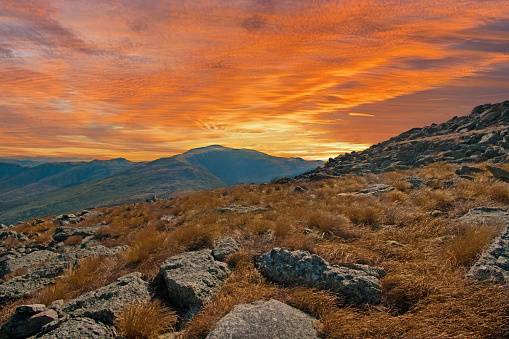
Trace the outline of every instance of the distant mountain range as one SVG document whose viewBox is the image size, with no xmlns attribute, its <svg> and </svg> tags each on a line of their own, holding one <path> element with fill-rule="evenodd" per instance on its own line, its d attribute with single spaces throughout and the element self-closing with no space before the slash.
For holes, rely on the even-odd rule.
<svg viewBox="0 0 509 339">
<path fill-rule="evenodd" d="M 29 167 L 37 166 L 45 163 L 56 162 L 86 162 L 94 160 L 93 158 L 64 157 L 53 157 L 39 156 L 35 157 L 25 156 L 15 156 L 11 157 L 0 157 L 0 163 L 11 163 Z"/>
<path fill-rule="evenodd" d="M 216 145 L 194 149 L 182 154 L 145 163 L 134 163 L 121 158 L 104 161 L 47 163 L 33 167 L 28 167 L 10 163 L 0 163 L 0 222 L 11 223 L 21 220 L 26 220 L 41 216 L 73 212 L 86 208 L 138 201 L 155 195 L 163 197 L 182 191 L 196 191 L 240 183 L 259 183 L 268 182 L 274 179 L 298 175 L 323 165 L 323 161 L 308 161 L 298 158 L 285 158 L 272 156 L 253 150 L 228 148 Z"/>
</svg>

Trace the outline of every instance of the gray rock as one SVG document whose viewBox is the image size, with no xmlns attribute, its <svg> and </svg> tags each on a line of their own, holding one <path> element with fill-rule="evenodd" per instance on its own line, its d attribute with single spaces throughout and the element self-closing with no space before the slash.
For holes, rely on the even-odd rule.
<svg viewBox="0 0 509 339">
<path fill-rule="evenodd" d="M 244 214 L 254 212 L 261 212 L 266 210 L 267 209 L 262 207 L 256 206 L 250 206 L 236 205 L 232 205 L 227 207 L 217 208 L 216 210 L 223 213 L 227 212 L 239 214 Z"/>
<path fill-rule="evenodd" d="M 406 182 L 410 184 L 410 189 L 417 189 L 421 187 L 421 186 L 425 184 L 425 180 L 421 178 L 411 177 L 406 178 L 400 179 L 400 181 Z"/>
<path fill-rule="evenodd" d="M 482 173 L 485 171 L 479 168 L 467 166 L 464 165 L 459 169 L 456 170 L 455 173 L 460 176 L 464 176 L 466 175 L 470 176 L 478 173 Z"/>
<path fill-rule="evenodd" d="M 194 315 L 202 305 L 211 300 L 213 295 L 230 273 L 226 264 L 215 260 L 211 250 L 206 249 L 200 251 L 183 253 L 169 258 L 164 262 L 160 268 L 160 273 L 164 279 L 170 300 L 179 307 L 186 311 L 189 316 Z"/>
<path fill-rule="evenodd" d="M 56 311 L 50 309 L 46 309 L 43 311 L 35 314 L 31 313 L 23 314 L 16 313 L 4 324 L 0 330 L 0 337 L 12 338 L 14 339 L 21 338 L 25 338 L 39 333 L 43 326 L 57 319 L 58 315 Z"/>
<path fill-rule="evenodd" d="M 238 244 L 234 239 L 230 237 L 225 237 L 227 238 L 221 238 L 216 240 L 214 249 L 212 251 L 212 255 L 216 260 L 223 261 L 231 254 L 237 252 L 240 248 Z"/>
<path fill-rule="evenodd" d="M 486 166 L 488 170 L 492 173 L 495 178 L 506 182 L 509 182 L 509 172 L 497 167 L 487 166 Z"/>
<path fill-rule="evenodd" d="M 257 259 L 257 263 L 258 267 L 267 277 L 276 282 L 290 285 L 301 284 L 330 290 L 340 295 L 346 302 L 358 304 L 379 304 L 381 297 L 381 290 L 379 277 L 382 271 L 376 270 L 374 271 L 369 268 L 353 269 L 336 266 L 332 266 L 322 258 L 306 251 L 290 251 L 284 248 L 275 248 L 270 252 L 266 253 Z"/>
<path fill-rule="evenodd" d="M 218 322 L 206 338 L 211 339 L 241 338 L 250 339 L 271 338 L 286 339 L 319 338 L 316 330 L 314 326 L 316 319 L 297 309 L 276 300 L 270 300 L 266 302 L 259 301 L 249 304 L 238 305 Z"/>
<path fill-rule="evenodd" d="M 4 230 L 9 228 L 9 227 L 3 224 L 0 224 L 0 230 Z"/>
<path fill-rule="evenodd" d="M 34 251 L 24 255 L 17 257 L 10 257 L 1 263 L 0 268 L 0 277 L 5 275 L 16 271 L 17 270 L 25 268 L 31 268 L 45 261 L 50 260 L 58 255 L 58 254 L 52 251 L 46 250 L 42 250 L 38 251 Z"/>
<path fill-rule="evenodd" d="M 166 221 L 168 222 L 174 220 L 176 218 L 175 215 L 164 215 L 159 219 L 162 221 Z"/>
<path fill-rule="evenodd" d="M 107 248 L 103 246 L 98 246 L 90 249 L 82 249 L 71 252 L 60 254 L 36 269 L 31 269 L 23 275 L 11 279 L 0 286 L 0 302 L 17 299 L 27 296 L 43 287 L 52 283 L 56 277 L 62 275 L 66 268 L 76 265 L 79 260 L 87 257 L 104 255 L 109 256 L 116 254 L 125 249 L 124 247 Z"/>
<path fill-rule="evenodd" d="M 395 188 L 391 186 L 383 184 L 377 184 L 369 187 L 358 192 L 358 194 L 360 194 L 376 196 L 382 195 L 384 193 L 389 192 L 394 190 Z"/>
<path fill-rule="evenodd" d="M 28 238 L 25 234 L 19 233 L 18 233 L 15 231 L 5 231 L 0 233 L 0 240 L 4 240 L 8 238 L 9 238 L 18 239 L 16 240 L 24 241 L 28 240 Z"/>
<path fill-rule="evenodd" d="M 302 193 L 307 192 L 307 189 L 304 188 L 300 186 L 296 186 L 294 189 L 295 192 L 299 192 Z"/>
<path fill-rule="evenodd" d="M 18 314 L 33 314 L 43 312 L 46 308 L 46 306 L 42 304 L 34 304 L 30 305 L 22 305 L 17 307 L 15 312 Z"/>
<path fill-rule="evenodd" d="M 509 207 L 480 207 L 476 208 L 470 209 L 468 213 L 459 218 L 460 221 L 470 223 L 487 223 L 485 222 L 494 223 L 509 223 Z"/>
<path fill-rule="evenodd" d="M 96 339 L 101 339 L 116 338 L 114 331 L 109 327 L 105 325 L 88 318 L 78 317 L 64 322 L 48 333 L 37 336 L 38 339 L 81 339 L 85 338 Z"/>
<path fill-rule="evenodd" d="M 135 272 L 121 277 L 111 284 L 87 293 L 65 303 L 59 310 L 62 314 L 66 314 L 72 317 L 87 317 L 101 322 L 105 324 L 112 325 L 115 318 L 115 312 L 120 311 L 124 306 L 133 302 L 146 302 L 150 300 L 149 286 L 148 283 L 141 279 L 141 273 Z"/>
<path fill-rule="evenodd" d="M 71 227 L 61 226 L 55 229 L 55 232 L 53 236 L 53 240 L 57 242 L 62 242 L 66 240 L 72 236 L 80 236 L 85 237 L 93 235 L 102 227 L 102 224 L 97 226 L 89 227 Z"/>
</svg>

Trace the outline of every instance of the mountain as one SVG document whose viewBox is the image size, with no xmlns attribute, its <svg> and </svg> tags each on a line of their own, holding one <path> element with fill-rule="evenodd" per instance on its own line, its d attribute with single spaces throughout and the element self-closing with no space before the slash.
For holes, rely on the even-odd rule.
<svg viewBox="0 0 509 339">
<path fill-rule="evenodd" d="M 240 183 L 260 183 L 269 182 L 274 179 L 299 175 L 324 164 L 324 161 L 307 161 L 300 158 L 287 158 L 272 156 L 258 151 L 247 149 L 237 149 L 229 148 L 218 145 L 214 145 L 205 147 L 193 149 L 175 157 L 206 169 L 208 171 L 228 185 Z"/>
<path fill-rule="evenodd" d="M 351 173 L 379 173 L 393 170 L 417 167 L 435 162 L 443 161 L 451 163 L 468 164 L 489 161 L 493 163 L 509 163 L 509 101 L 495 104 L 486 104 L 475 107 L 469 115 L 453 118 L 445 123 L 435 124 L 421 128 L 414 128 L 388 140 L 370 147 L 363 151 L 344 154 L 328 161 L 324 166 L 315 170 L 295 178 L 322 178 L 338 176 Z"/>
<path fill-rule="evenodd" d="M 0 164 L 0 201 L 6 201 L 19 199 L 39 195 L 60 189 L 65 187 L 87 182 L 105 177 L 128 169 L 137 164 L 124 159 L 120 158 L 111 160 L 96 160 L 89 162 L 75 162 L 47 163 L 32 167 L 23 167 L 19 165 L 11 164 Z"/>
<path fill-rule="evenodd" d="M 40 216 L 67 213 L 101 205 L 111 205 L 141 200 L 156 195 L 167 195 L 180 191 L 197 191 L 216 187 L 225 186 L 223 182 L 202 168 L 171 158 L 166 158 L 139 165 L 119 173 L 97 180 L 33 197 L 6 202 L 0 202 L 0 213 L 3 223 L 13 223 L 19 220 L 25 220 Z"/>
<path fill-rule="evenodd" d="M 92 158 L 64 157 L 53 157 L 39 156 L 35 157 L 25 156 L 15 156 L 11 157 L 0 157 L 0 162 L 5 163 L 12 163 L 24 166 L 29 167 L 37 166 L 45 163 L 54 162 L 85 162 L 95 160 Z"/>
</svg>

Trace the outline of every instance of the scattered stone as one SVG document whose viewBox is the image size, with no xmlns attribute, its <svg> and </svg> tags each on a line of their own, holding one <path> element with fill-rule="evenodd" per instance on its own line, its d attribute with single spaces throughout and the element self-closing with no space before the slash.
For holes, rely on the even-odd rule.
<svg viewBox="0 0 509 339">
<path fill-rule="evenodd" d="M 66 240 L 72 236 L 80 236 L 85 237 L 93 235 L 101 228 L 104 226 L 99 225 L 98 226 L 88 227 L 71 227 L 61 226 L 55 229 L 55 232 L 53 236 L 53 240 L 57 242 L 62 242 Z"/>
<path fill-rule="evenodd" d="M 238 305 L 218 322 L 207 336 L 206 339 L 240 338 L 251 339 L 268 338 L 289 339 L 314 338 L 318 339 L 319 337 L 314 326 L 316 319 L 297 309 L 276 300 L 272 299 L 266 302 L 260 301 L 249 304 Z"/>
<path fill-rule="evenodd" d="M 0 277 L 5 275 L 16 271 L 25 268 L 31 268 L 45 261 L 47 261 L 57 256 L 58 254 L 52 251 L 46 250 L 38 250 L 19 256 L 7 255 L 1 263 L 0 266 Z"/>
<path fill-rule="evenodd" d="M 370 195 L 374 196 L 378 196 L 383 194 L 394 190 L 395 188 L 385 184 L 377 184 L 369 187 L 358 192 L 358 194 Z"/>
<path fill-rule="evenodd" d="M 471 176 L 479 173 L 483 173 L 485 171 L 481 169 L 476 167 L 472 167 L 464 165 L 459 169 L 456 170 L 455 173 L 460 176 Z"/>
<path fill-rule="evenodd" d="M 148 283 L 141 279 L 141 273 L 135 272 L 123 276 L 117 279 L 114 283 L 100 288 L 94 291 L 89 292 L 65 303 L 59 310 L 62 314 L 67 314 L 72 317 L 87 317 L 111 326 L 115 318 L 115 312 L 120 311 L 124 306 L 133 302 L 146 302 L 150 300 L 149 286 Z"/>
<path fill-rule="evenodd" d="M 0 303 L 5 301 L 12 300 L 24 297 L 52 283 L 56 277 L 62 275 L 67 268 L 76 265 L 80 259 L 92 256 L 98 256 L 102 255 L 109 256 L 114 255 L 124 250 L 124 247 L 107 248 L 101 245 L 88 249 L 82 249 L 71 252 L 61 254 L 37 268 L 31 269 L 23 275 L 15 277 L 0 285 Z"/>
<path fill-rule="evenodd" d="M 30 305 L 22 305 L 17 307 L 15 312 L 18 314 L 33 314 L 43 312 L 46 308 L 46 306 L 42 304 L 34 304 Z"/>
<path fill-rule="evenodd" d="M 165 221 L 169 222 L 175 219 L 176 218 L 175 215 L 165 215 L 160 218 L 161 221 Z"/>
<path fill-rule="evenodd" d="M 56 300 L 51 303 L 48 307 L 48 308 L 57 310 L 62 307 L 63 303 L 64 305 L 64 300 L 62 299 L 58 299 L 60 300 Z"/>
<path fill-rule="evenodd" d="M 213 295 L 230 273 L 226 264 L 215 260 L 211 250 L 207 249 L 198 251 L 183 253 L 169 258 L 164 262 L 160 268 L 160 273 L 165 281 L 168 294 L 172 302 L 182 309 L 186 313 L 188 317 L 192 316 L 200 309 L 202 305 L 211 300 Z"/>
<path fill-rule="evenodd" d="M 0 234 L 0 240 L 4 240 L 8 238 L 11 238 L 16 239 L 21 241 L 25 241 L 29 239 L 28 238 L 25 234 L 19 233 L 18 233 L 15 231 L 5 231 L 1 233 Z"/>
<path fill-rule="evenodd" d="M 346 301 L 350 303 L 361 304 L 380 304 L 381 290 L 379 277 L 380 273 L 374 273 L 368 269 L 351 269 L 334 265 L 332 266 L 322 258 L 306 251 L 290 251 L 284 248 L 275 248 L 271 251 L 258 258 L 257 263 L 260 270 L 269 278 L 274 281 L 288 285 L 301 284 L 317 287 L 330 290 L 338 294 Z"/>
<path fill-rule="evenodd" d="M 487 166 L 486 166 L 488 170 L 492 173 L 495 178 L 506 182 L 509 182 L 509 172 L 497 167 Z"/>
<path fill-rule="evenodd" d="M 0 224 L 0 230 L 4 230 L 9 228 L 9 227 L 3 224 Z"/>
<path fill-rule="evenodd" d="M 226 238 L 221 238 L 216 240 L 214 249 L 212 251 L 212 255 L 216 260 L 223 261 L 231 254 L 237 252 L 240 248 L 238 244 L 233 238 L 229 237 L 224 237 Z"/>
<path fill-rule="evenodd" d="M 105 325 L 88 318 L 78 317 L 77 318 L 71 319 L 60 324 L 54 329 L 47 333 L 37 336 L 37 339 L 81 339 L 85 338 L 96 339 L 110 339 L 116 338 L 114 331 L 109 327 Z"/>
<path fill-rule="evenodd" d="M 304 188 L 300 186 L 296 186 L 294 189 L 295 192 L 299 192 L 302 193 L 307 192 L 307 189 Z"/>
<path fill-rule="evenodd" d="M 222 213 L 229 212 L 239 214 L 244 214 L 254 212 L 262 212 L 266 210 L 267 209 L 262 207 L 256 206 L 249 206 L 235 205 L 231 205 L 231 206 L 219 208 L 215 209 Z"/>
<path fill-rule="evenodd" d="M 152 196 L 154 197 L 148 198 L 147 197 L 146 202 L 151 203 L 149 202 L 154 202 L 158 201 L 158 199 L 156 195 Z"/>
<path fill-rule="evenodd" d="M 0 328 L 0 337 L 5 337 L 15 339 L 28 337 L 39 333 L 43 326 L 59 318 L 56 311 L 50 309 L 46 309 L 36 313 L 16 313 Z"/>
</svg>

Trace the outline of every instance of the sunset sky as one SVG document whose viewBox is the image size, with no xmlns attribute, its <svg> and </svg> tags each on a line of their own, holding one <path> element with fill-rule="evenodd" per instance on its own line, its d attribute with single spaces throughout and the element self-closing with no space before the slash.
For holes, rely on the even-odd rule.
<svg viewBox="0 0 509 339">
<path fill-rule="evenodd" d="M 170 0 L 0 0 L 0 156 L 27 155 L 70 156 L 101 158 L 125 157 L 130 160 L 151 160 L 212 144 L 236 148 L 250 148 L 280 156 L 300 156 L 306 159 L 326 159 L 347 151 L 360 150 L 412 128 L 446 121 L 456 115 L 466 115 L 475 105 L 509 100 L 509 1 L 459 0 Z"/>
</svg>

